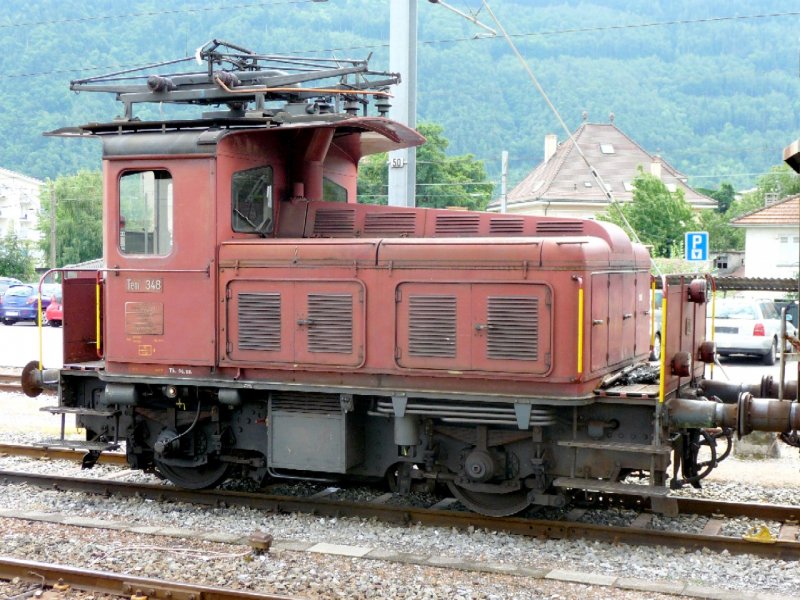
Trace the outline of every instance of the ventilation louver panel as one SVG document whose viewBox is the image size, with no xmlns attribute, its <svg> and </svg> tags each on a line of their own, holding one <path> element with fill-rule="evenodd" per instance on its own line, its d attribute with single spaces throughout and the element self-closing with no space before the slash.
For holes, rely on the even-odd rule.
<svg viewBox="0 0 800 600">
<path fill-rule="evenodd" d="M 467 235 L 478 234 L 480 223 L 480 215 L 476 214 L 440 214 L 436 216 L 436 223 L 435 227 L 436 235 Z"/>
<path fill-rule="evenodd" d="M 238 350 L 275 351 L 281 351 L 281 297 L 279 293 L 239 293 L 238 298 Z"/>
<path fill-rule="evenodd" d="M 496 218 L 490 220 L 490 234 L 522 234 L 524 230 L 524 221 L 521 219 L 502 219 Z"/>
<path fill-rule="evenodd" d="M 330 414 L 337 415 L 341 413 L 341 407 L 338 395 L 334 396 L 329 394 L 284 392 L 275 392 L 270 396 L 271 409 L 290 412 L 297 412 L 321 414 Z"/>
<path fill-rule="evenodd" d="M 536 228 L 537 235 L 579 235 L 583 234 L 583 223 L 578 220 L 573 221 L 546 221 L 537 223 Z"/>
<path fill-rule="evenodd" d="M 488 297 L 488 328 L 487 351 L 488 357 L 492 359 L 504 359 L 537 361 L 539 353 L 539 298 L 523 297 Z"/>
<path fill-rule="evenodd" d="M 316 210 L 315 217 L 313 235 L 322 237 L 345 236 L 354 236 L 355 210 L 351 209 L 338 209 L 336 210 Z"/>
<path fill-rule="evenodd" d="M 352 354 L 353 350 L 353 296 L 349 294 L 308 294 L 308 352 Z"/>
<path fill-rule="evenodd" d="M 452 296 L 411 296 L 409 300 L 409 355 L 415 357 L 431 357 L 454 358 L 456 354 L 456 298 Z"/>
<path fill-rule="evenodd" d="M 368 236 L 379 235 L 396 235 L 401 236 L 405 235 L 409 236 L 414 234 L 416 229 L 416 214 L 408 212 L 383 212 L 381 213 L 367 213 L 365 217 L 364 230 L 364 235 Z"/>
</svg>

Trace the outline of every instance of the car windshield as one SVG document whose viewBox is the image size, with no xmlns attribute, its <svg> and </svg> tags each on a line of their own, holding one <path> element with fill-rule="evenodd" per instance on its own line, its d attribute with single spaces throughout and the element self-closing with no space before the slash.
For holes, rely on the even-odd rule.
<svg viewBox="0 0 800 600">
<path fill-rule="evenodd" d="M 9 288 L 6 292 L 6 296 L 29 296 L 33 293 L 33 288 L 29 286 L 14 286 Z"/>
<path fill-rule="evenodd" d="M 757 312 L 753 306 L 749 304 L 735 303 L 719 303 L 716 308 L 716 319 L 731 319 L 754 320 L 759 318 Z"/>
</svg>

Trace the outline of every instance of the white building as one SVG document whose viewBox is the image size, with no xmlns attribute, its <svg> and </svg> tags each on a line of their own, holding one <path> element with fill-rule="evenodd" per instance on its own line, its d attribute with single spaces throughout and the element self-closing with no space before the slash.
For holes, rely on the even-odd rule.
<svg viewBox="0 0 800 600">
<path fill-rule="evenodd" d="M 731 222 L 733 226 L 745 228 L 745 276 L 764 278 L 796 278 L 800 267 L 800 195 L 794 195 L 736 218 Z"/>
<path fill-rule="evenodd" d="M 40 211 L 40 191 L 45 182 L 8 170 L 0 168 L 0 237 L 4 237 L 13 231 L 19 239 L 29 242 L 31 251 L 36 258 L 37 263 L 41 262 L 41 253 L 38 245 L 41 235 L 38 229 L 38 222 Z"/>
</svg>

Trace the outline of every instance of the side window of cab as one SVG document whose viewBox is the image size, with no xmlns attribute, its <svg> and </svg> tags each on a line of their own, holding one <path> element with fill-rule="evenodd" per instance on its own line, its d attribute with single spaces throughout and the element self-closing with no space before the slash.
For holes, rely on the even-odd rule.
<svg viewBox="0 0 800 600">
<path fill-rule="evenodd" d="M 273 170 L 269 165 L 245 170 L 234 173 L 232 179 L 232 228 L 234 232 L 251 233 L 257 233 L 263 237 L 272 232 L 273 228 Z"/>
<path fill-rule="evenodd" d="M 119 247 L 122 254 L 129 255 L 143 255 L 166 256 L 171 252 L 173 240 L 173 179 L 167 170 L 140 170 L 124 172 L 119 179 Z"/>
</svg>

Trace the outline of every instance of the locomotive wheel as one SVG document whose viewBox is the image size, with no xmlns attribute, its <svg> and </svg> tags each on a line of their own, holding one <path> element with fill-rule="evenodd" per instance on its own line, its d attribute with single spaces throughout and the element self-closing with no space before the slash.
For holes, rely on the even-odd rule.
<svg viewBox="0 0 800 600">
<path fill-rule="evenodd" d="M 448 482 L 448 486 L 451 492 L 464 506 L 477 513 L 489 516 L 502 517 L 517 514 L 530 506 L 527 491 L 523 489 L 505 494 L 496 494 L 481 492 L 477 492 L 465 489 L 452 482 Z"/>
<path fill-rule="evenodd" d="M 202 489 L 214 487 L 221 483 L 227 477 L 229 464 L 219 462 L 210 462 L 204 465 L 196 467 L 181 467 L 164 464 L 157 459 L 155 459 L 156 466 L 158 470 L 164 477 L 177 486 L 186 489 Z"/>
</svg>

